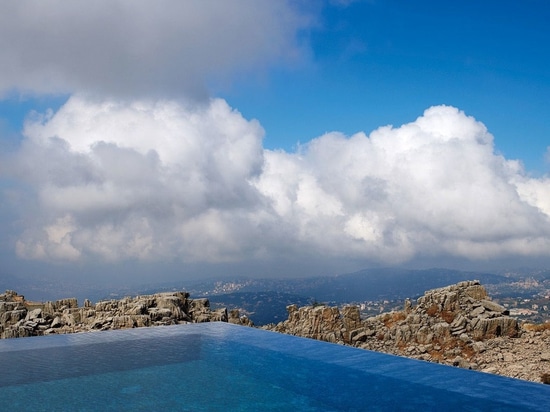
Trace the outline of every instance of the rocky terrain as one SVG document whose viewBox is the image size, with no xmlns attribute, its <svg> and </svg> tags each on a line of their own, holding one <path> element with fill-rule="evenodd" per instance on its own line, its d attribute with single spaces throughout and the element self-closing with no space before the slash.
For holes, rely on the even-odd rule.
<svg viewBox="0 0 550 412">
<path fill-rule="evenodd" d="M 469 281 L 425 292 L 414 304 L 407 300 L 403 309 L 363 319 L 357 306 L 347 306 L 341 309 L 324 305 L 313 305 L 299 308 L 295 305 L 288 306 L 288 320 L 262 327 L 269 330 L 434 362 L 441 363 L 538 382 L 550 383 L 550 324 L 535 325 L 520 324 L 516 318 L 510 317 L 507 309 L 491 300 L 479 281 Z M 93 304 L 86 299 L 80 308 L 75 298 L 44 302 L 29 302 L 16 292 L 9 290 L 0 295 L 0 338 L 9 338 L 164 325 L 218 321 L 253 326 L 251 321 L 236 310 L 211 309 L 208 299 L 190 299 L 188 292 L 170 292 L 101 301 Z"/>
<path fill-rule="evenodd" d="M 277 324 L 268 325 L 263 328 L 284 333 L 434 362 L 499 374 L 532 381 L 550 383 L 550 327 L 521 325 L 508 312 L 505 308 L 490 300 L 484 287 L 477 281 L 469 281 L 446 287 L 427 291 L 414 305 L 407 300 L 403 310 L 386 313 L 362 320 L 357 306 L 347 306 L 342 309 L 323 305 L 300 307 L 293 305 L 288 307 L 288 320 Z"/>
<path fill-rule="evenodd" d="M 190 299 L 187 292 L 172 292 L 102 301 L 93 304 L 88 300 L 84 301 L 84 305 L 79 307 L 76 299 L 65 299 L 41 303 L 25 301 L 24 296 L 9 290 L 0 295 L 0 338 L 12 338 L 104 330 L 203 322 L 222 321 L 246 325 L 253 325 L 246 317 L 241 317 L 238 311 L 233 310 L 228 313 L 226 309 L 211 310 L 208 299 Z"/>
</svg>

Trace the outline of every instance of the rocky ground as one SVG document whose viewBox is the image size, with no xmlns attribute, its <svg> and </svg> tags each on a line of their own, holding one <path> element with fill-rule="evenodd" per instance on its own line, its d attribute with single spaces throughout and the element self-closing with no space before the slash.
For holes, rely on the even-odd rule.
<svg viewBox="0 0 550 412">
<path fill-rule="evenodd" d="M 550 329 L 546 329 L 539 331 L 530 331 L 526 330 L 522 332 L 520 337 L 514 338 L 501 337 L 487 340 L 481 346 L 482 349 L 471 358 L 474 368 L 486 372 L 537 382 L 542 382 L 550 384 Z"/>
<path fill-rule="evenodd" d="M 211 310 L 208 299 L 190 299 L 187 292 L 170 292 L 111 300 L 101 301 L 94 304 L 87 300 L 79 307 L 76 299 L 64 299 L 51 302 L 30 302 L 25 300 L 23 296 L 14 291 L 9 290 L 0 295 L 0 338 L 12 338 L 104 330 L 203 322 L 220 321 L 248 325 L 253 324 L 245 317 L 241 317 L 237 310 L 228 313 L 226 309 Z"/>
<path fill-rule="evenodd" d="M 358 308 L 351 306 L 341 309 L 321 305 L 298 308 L 294 305 L 288 307 L 289 316 L 287 320 L 276 325 L 267 325 L 265 329 L 372 350 L 522 379 L 537 382 L 550 383 L 550 324 L 538 325 L 522 325 L 514 318 L 509 316 L 506 309 L 490 300 L 483 286 L 476 281 L 470 281 L 426 292 L 415 304 L 407 301 L 403 310 L 387 313 L 361 320 Z"/>
<path fill-rule="evenodd" d="M 359 309 L 353 305 L 341 309 L 322 305 L 299 307 L 292 305 L 288 307 L 288 321 L 262 327 L 274 331 L 434 362 L 483 371 L 536 382 L 550 383 L 550 324 L 535 325 L 521 324 L 503 307 L 490 300 L 484 287 L 476 281 L 469 281 L 426 292 L 415 304 L 407 301 L 402 311 L 395 311 L 361 320 Z M 64 299 L 46 303 L 29 302 L 13 290 L 0 295 L 0 338 L 9 338 L 175 324 L 220 321 L 252 326 L 252 322 L 235 310 L 228 313 L 226 309 L 211 310 L 207 299 L 190 299 L 187 292 L 170 292 L 92 303 L 86 300 L 81 308 L 75 299 Z"/>
</svg>

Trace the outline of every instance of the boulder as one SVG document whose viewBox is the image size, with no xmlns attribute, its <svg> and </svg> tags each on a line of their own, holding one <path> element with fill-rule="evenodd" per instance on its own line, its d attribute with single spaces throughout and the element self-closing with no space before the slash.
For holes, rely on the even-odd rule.
<svg viewBox="0 0 550 412">
<path fill-rule="evenodd" d="M 519 329 L 517 320 L 508 316 L 505 308 L 490 300 L 483 286 L 477 281 L 465 281 L 457 284 L 428 291 L 417 300 L 417 306 L 407 302 L 403 311 L 386 313 L 363 320 L 357 307 L 347 306 L 341 309 L 324 305 L 300 307 L 293 305 L 287 307 L 288 319 L 276 325 L 269 325 L 264 328 L 289 334 L 338 343 L 342 343 L 373 350 L 378 350 L 393 354 L 417 357 L 421 359 L 442 361 L 462 367 L 473 367 L 469 359 L 476 353 L 483 353 L 486 349 L 478 342 L 500 336 L 513 337 L 518 336 Z"/>
<path fill-rule="evenodd" d="M 472 331 L 473 338 L 477 340 L 482 340 L 502 336 L 514 337 L 518 336 L 519 330 L 517 319 L 505 316 L 500 317 L 479 319 L 476 323 Z"/>
<path fill-rule="evenodd" d="M 55 333 L 70 333 L 79 331 L 117 329 L 191 322 L 228 321 L 226 309 L 211 310 L 208 299 L 200 299 L 190 300 L 188 292 L 169 292 L 125 298 L 118 300 L 112 299 L 98 302 L 94 305 L 88 300 L 84 300 L 84 307 L 78 307 L 76 299 L 63 299 L 55 301 L 49 301 L 42 304 L 34 302 L 30 305 L 19 295 L 12 291 L 0 295 L 0 337 L 7 338 L 41 335 Z M 239 324 L 252 325 L 251 321 L 245 317 L 240 317 Z M 28 311 L 26 306 L 33 307 Z"/>
<path fill-rule="evenodd" d="M 480 301 L 480 302 L 483 308 L 487 310 L 488 311 L 490 311 L 498 313 L 503 313 L 507 310 L 504 307 L 496 303 L 489 300 L 484 299 Z"/>
</svg>

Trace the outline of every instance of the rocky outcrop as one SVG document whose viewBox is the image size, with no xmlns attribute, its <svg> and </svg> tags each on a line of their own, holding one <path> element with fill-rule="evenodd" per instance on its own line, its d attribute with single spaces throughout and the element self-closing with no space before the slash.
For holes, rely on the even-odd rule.
<svg viewBox="0 0 550 412">
<path fill-rule="evenodd" d="M 363 320 L 357 306 L 347 306 L 342 309 L 319 305 L 298 308 L 295 304 L 288 306 L 288 320 L 275 325 L 267 325 L 262 328 L 295 335 L 467 368 L 538 382 L 550 383 L 550 324 L 520 326 L 515 318 L 510 317 L 507 310 L 490 299 L 485 290 L 477 281 L 470 281 L 426 292 L 414 305 L 407 300 L 402 311 L 390 312 Z M 220 321 L 249 326 L 253 323 L 236 309 L 229 312 L 225 309 L 211 310 L 208 299 L 190 299 L 186 292 L 171 292 L 98 302 L 94 305 L 87 299 L 80 308 L 75 299 L 64 299 L 52 302 L 39 303 L 29 302 L 12 290 L 0 295 L 0 338 L 7 338 L 148 326 Z"/>
<path fill-rule="evenodd" d="M 407 301 L 403 311 L 387 313 L 361 321 L 359 309 L 354 306 L 343 307 L 342 312 L 336 307 L 318 306 L 297 307 L 293 304 L 287 308 L 289 319 L 269 328 L 280 332 L 332 342 L 379 349 L 390 346 L 399 352 L 404 346 L 417 345 L 446 345 L 454 343 L 458 340 L 462 342 L 473 342 L 501 336 L 516 337 L 520 331 L 517 320 L 508 316 L 508 312 L 505 308 L 490 300 L 484 288 L 476 281 L 468 281 L 443 288 L 431 290 L 418 299 L 416 307 Z"/>
<path fill-rule="evenodd" d="M 241 315 L 238 309 L 233 309 L 229 311 L 228 321 L 229 323 L 252 327 L 254 325 L 253 323 L 247 316 Z"/>
<path fill-rule="evenodd" d="M 39 303 L 29 302 L 15 292 L 9 290 L 0 295 L 0 338 L 12 338 L 45 335 L 55 333 L 71 333 L 85 331 L 117 329 L 187 323 L 195 323 L 217 321 L 251 325 L 250 320 L 236 312 L 229 317 L 226 309 L 211 310 L 208 299 L 190 299 L 188 292 L 171 292 L 124 298 L 120 300 L 109 300 L 97 302 L 94 306 L 89 300 L 85 300 L 84 306 L 79 307 L 76 299 L 64 299 L 51 302 Z"/>
<path fill-rule="evenodd" d="M 413 304 L 406 300 L 404 310 L 386 313 L 366 319 L 361 319 L 359 309 L 354 306 L 347 306 L 341 309 L 322 305 L 299 308 L 295 305 L 287 306 L 288 319 L 276 325 L 268 325 L 263 328 L 288 334 L 337 343 L 388 353 L 510 376 L 540 382 L 543 374 L 550 372 L 550 351 L 550 330 L 535 331 L 522 331 L 516 319 L 511 317 L 506 309 L 489 298 L 484 287 L 477 281 L 467 281 L 446 287 L 428 291 Z M 512 368 L 504 367 L 505 360 L 513 361 L 516 366 Z M 531 365 L 526 370 L 525 365 Z M 524 347 L 531 348 L 531 352 Z"/>
</svg>

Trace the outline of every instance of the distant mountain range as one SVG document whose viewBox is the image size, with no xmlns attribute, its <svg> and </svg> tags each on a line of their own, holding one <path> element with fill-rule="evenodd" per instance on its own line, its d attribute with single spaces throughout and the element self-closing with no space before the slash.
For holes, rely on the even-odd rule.
<svg viewBox="0 0 550 412">
<path fill-rule="evenodd" d="M 506 276 L 480 272 L 468 272 L 446 269 L 413 270 L 389 269 L 369 269 L 341 275 L 298 279 L 248 279 L 197 283 L 190 291 L 192 296 L 207 297 L 214 307 L 239 308 L 258 325 L 278 322 L 286 319 L 286 306 L 293 303 L 301 306 L 318 302 L 339 305 L 344 303 L 387 300 L 393 301 L 419 297 L 427 290 L 445 286 L 467 280 L 479 280 L 483 284 L 496 284 L 510 281 Z"/>
<path fill-rule="evenodd" d="M 484 284 L 493 284 L 510 281 L 506 276 L 481 272 L 469 272 L 447 269 L 410 270 L 406 269 L 389 269 L 368 269 L 352 273 L 333 276 L 291 279 L 244 279 L 220 282 L 203 282 L 192 285 L 191 292 L 199 295 L 227 294 L 230 288 L 235 289 L 229 292 L 244 292 L 275 291 L 288 293 L 304 297 L 311 300 L 337 303 L 355 301 L 372 301 L 386 299 L 396 299 L 411 298 L 419 296 L 427 290 L 445 286 L 465 280 L 479 280 Z"/>
</svg>

